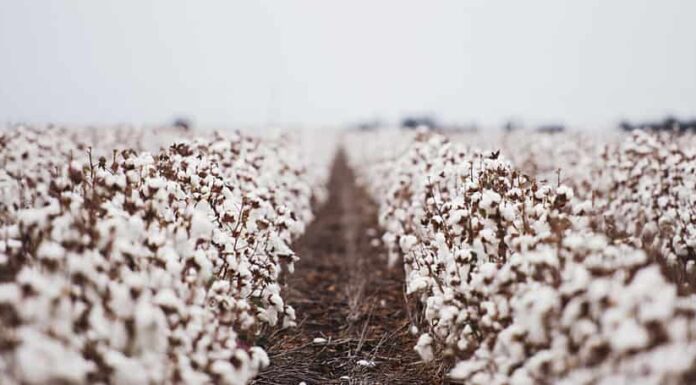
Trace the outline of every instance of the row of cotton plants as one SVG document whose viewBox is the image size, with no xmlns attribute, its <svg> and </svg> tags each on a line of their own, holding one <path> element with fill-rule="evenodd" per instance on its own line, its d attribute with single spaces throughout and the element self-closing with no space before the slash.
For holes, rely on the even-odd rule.
<svg viewBox="0 0 696 385">
<path fill-rule="evenodd" d="M 501 148 L 512 157 L 514 165 L 531 174 L 554 182 L 559 178 L 574 189 L 577 203 L 585 202 L 588 211 L 594 211 L 593 226 L 613 239 L 620 239 L 646 251 L 650 257 L 663 263 L 670 271 L 670 277 L 679 284 L 681 290 L 691 292 L 696 289 L 696 193 L 696 134 L 652 133 L 638 131 L 622 137 L 600 138 L 574 133 L 551 135 L 522 135 L 514 132 L 501 140 Z"/>
<path fill-rule="evenodd" d="M 2 127 L 0 167 L 0 208 L 3 212 L 18 207 L 23 199 L 22 205 L 29 205 L 34 197 L 24 194 L 24 189 L 35 195 L 37 190 L 43 195 L 58 167 L 73 160 L 77 161 L 76 165 L 83 163 L 87 164 L 91 155 L 93 163 L 99 162 L 101 157 L 105 161 L 113 161 L 121 150 L 130 150 L 155 152 L 177 141 L 192 139 L 192 133 L 173 127 L 140 128 L 128 125 L 96 128 L 88 127 L 70 127 L 49 125 L 35 126 L 18 125 Z"/>
<path fill-rule="evenodd" d="M 0 135 L 2 203 L 0 216 L 0 376 L 6 384 L 245 384 L 269 361 L 264 350 L 254 345 L 258 335 L 268 328 L 294 326 L 296 313 L 281 297 L 281 275 L 292 271 L 297 257 L 289 247 L 312 219 L 311 203 L 324 195 L 321 177 L 310 175 L 300 161 L 299 146 L 294 138 L 259 139 L 237 134 L 182 141 L 155 152 L 138 152 L 130 148 L 110 150 L 113 141 L 88 140 L 69 129 L 16 127 Z M 115 142 L 138 147 L 142 139 L 127 132 Z"/>
<path fill-rule="evenodd" d="M 374 133 L 350 134 L 344 144 L 354 168 L 379 205 L 383 239 L 394 261 L 403 257 L 407 294 L 419 298 L 424 313 L 423 331 L 415 348 L 424 360 L 443 358 L 455 363 L 450 373 L 451 380 L 477 384 L 594 383 L 642 383 L 679 384 L 691 381 L 696 371 L 696 298 L 678 294 L 677 286 L 667 279 L 663 270 L 640 248 L 621 238 L 609 235 L 595 227 L 596 216 L 589 199 L 579 199 L 571 188 L 556 181 L 541 182 L 518 171 L 497 151 L 476 151 L 436 134 L 391 133 L 391 140 L 377 140 Z M 366 152 L 359 149 L 368 144 L 382 143 L 383 151 Z"/>
</svg>

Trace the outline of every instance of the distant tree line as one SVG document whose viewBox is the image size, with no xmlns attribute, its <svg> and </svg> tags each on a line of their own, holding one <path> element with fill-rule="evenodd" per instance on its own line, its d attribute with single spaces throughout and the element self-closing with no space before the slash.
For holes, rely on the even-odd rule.
<svg viewBox="0 0 696 385">
<path fill-rule="evenodd" d="M 619 125 L 620 129 L 628 132 L 640 129 L 651 131 L 667 131 L 690 132 L 696 133 L 696 119 L 680 119 L 675 117 L 669 116 L 660 121 L 652 121 L 635 123 L 627 121 L 622 121 Z"/>
<path fill-rule="evenodd" d="M 430 130 L 442 132 L 473 132 L 478 131 L 479 127 L 474 123 L 468 124 L 461 124 L 443 123 L 435 117 L 431 115 L 410 115 L 402 118 L 399 122 L 399 128 L 406 130 L 414 130 L 420 128 L 426 128 Z M 658 121 L 632 122 L 624 120 L 619 123 L 618 128 L 624 131 L 628 132 L 636 130 L 659 131 L 696 132 L 696 119 L 682 119 L 671 116 L 670 116 Z M 536 132 L 549 134 L 560 133 L 566 131 L 566 126 L 561 123 L 553 123 L 536 126 L 532 128 Z M 373 119 L 360 122 L 351 127 L 361 131 L 370 131 L 377 130 L 384 127 L 384 122 L 378 119 Z M 509 121 L 501 127 L 507 132 L 519 130 L 525 128 L 520 123 L 513 121 Z"/>
</svg>

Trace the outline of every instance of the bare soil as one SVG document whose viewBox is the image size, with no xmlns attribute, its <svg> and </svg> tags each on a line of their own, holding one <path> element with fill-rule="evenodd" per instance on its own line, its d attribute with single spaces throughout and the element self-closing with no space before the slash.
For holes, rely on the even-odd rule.
<svg viewBox="0 0 696 385">
<path fill-rule="evenodd" d="M 285 291 L 288 302 L 295 308 L 298 315 L 298 327 L 278 331 L 264 337 L 260 343 L 268 352 L 272 364 L 258 376 L 254 384 L 308 384 L 443 384 L 442 368 L 421 362 L 413 349 L 418 337 L 409 333 L 413 311 L 404 295 L 403 269 L 398 266 L 389 270 L 383 248 L 371 244 L 377 224 L 376 206 L 357 185 L 343 155 L 339 154 L 335 160 L 329 185 L 330 199 L 319 211 L 315 220 L 294 247 L 301 260 L 297 263 L 295 272 L 288 279 Z M 314 343 L 314 338 L 324 338 L 326 342 Z"/>
</svg>

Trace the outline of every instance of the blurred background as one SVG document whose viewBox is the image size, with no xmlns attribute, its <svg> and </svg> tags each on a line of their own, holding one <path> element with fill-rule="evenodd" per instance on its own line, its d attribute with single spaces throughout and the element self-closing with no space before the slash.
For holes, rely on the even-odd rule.
<svg viewBox="0 0 696 385">
<path fill-rule="evenodd" d="M 624 120 L 658 119 L 666 115 L 696 116 L 696 0 L 497 1 L 470 0 L 450 1 L 357 0 L 347 1 L 199 1 L 167 0 L 53 1 L 47 0 L 19 1 L 1 0 L 0 5 L 0 121 L 81 123 L 157 123 L 183 116 L 201 125 L 258 127 L 289 124 L 332 125 L 369 120 L 396 121 L 412 113 L 465 124 L 499 125 L 511 119 L 536 124 L 562 122 L 577 126 L 598 127 Z"/>
</svg>

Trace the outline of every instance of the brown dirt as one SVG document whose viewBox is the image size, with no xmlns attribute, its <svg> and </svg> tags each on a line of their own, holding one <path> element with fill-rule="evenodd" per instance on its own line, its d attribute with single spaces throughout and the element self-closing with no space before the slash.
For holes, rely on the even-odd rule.
<svg viewBox="0 0 696 385">
<path fill-rule="evenodd" d="M 442 368 L 422 363 L 413 349 L 417 338 L 409 333 L 413 311 L 405 300 L 403 284 L 403 268 L 388 269 L 383 249 L 371 246 L 368 229 L 377 229 L 375 205 L 355 183 L 355 179 L 342 154 L 335 161 L 329 186 L 330 198 L 294 248 L 301 259 L 287 282 L 286 297 L 298 314 L 298 327 L 279 331 L 264 337 L 261 344 L 269 354 L 271 365 L 259 375 L 254 384 L 297 385 L 304 381 L 307 385 L 318 384 L 443 384 Z M 373 361 L 375 366 L 370 368 L 357 364 L 359 360 Z M 318 336 L 328 341 L 319 345 L 312 342 Z"/>
</svg>

